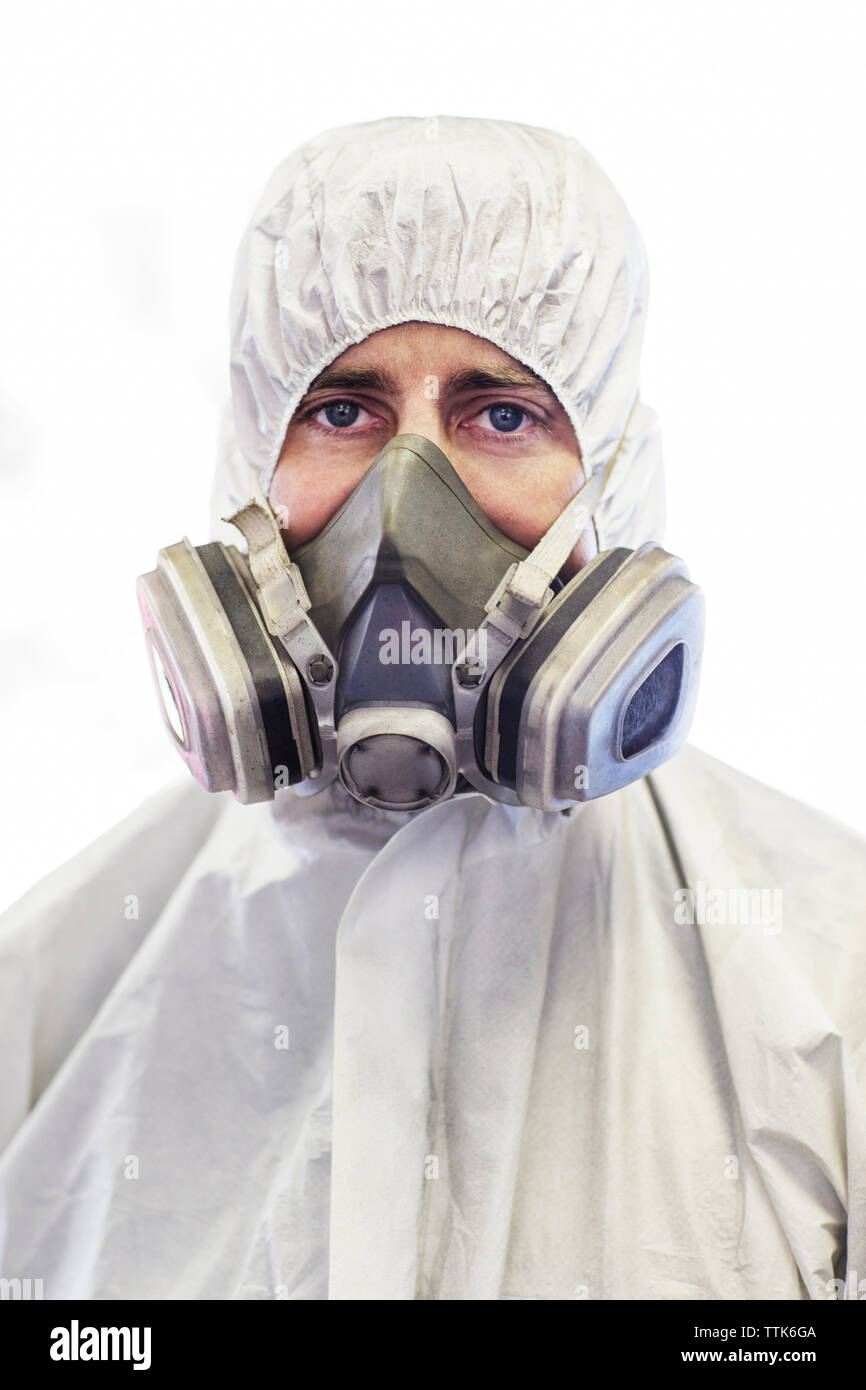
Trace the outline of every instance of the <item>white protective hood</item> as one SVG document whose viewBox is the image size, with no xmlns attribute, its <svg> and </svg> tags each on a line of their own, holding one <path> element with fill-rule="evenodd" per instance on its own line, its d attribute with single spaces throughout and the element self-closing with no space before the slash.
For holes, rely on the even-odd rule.
<svg viewBox="0 0 866 1390">
<path fill-rule="evenodd" d="M 267 494 L 289 421 L 312 380 L 349 346 L 388 326 L 417 320 L 457 327 L 483 337 L 535 371 L 555 392 L 574 426 L 587 479 L 616 455 L 617 462 L 595 520 L 600 549 L 662 539 L 664 504 L 660 433 L 656 413 L 639 399 L 639 365 L 649 293 L 644 243 L 622 199 L 600 166 L 578 142 L 555 132 L 501 121 L 441 116 L 432 118 L 392 118 L 330 130 L 304 144 L 277 167 L 263 192 L 238 251 L 231 301 L 232 411 L 226 413 L 212 503 L 213 534 L 237 542 L 235 531 L 222 532 L 218 521 L 249 499 L 251 475 Z"/>
<path fill-rule="evenodd" d="M 864 843 L 839 825 L 690 747 L 649 777 L 563 815 L 505 806 L 473 791 L 416 814 L 370 811 L 334 784 L 318 795 L 244 807 L 183 778 L 46 880 L 0 920 L 0 1276 L 44 1281 L 44 1297 L 274 1299 L 826 1299 L 866 1292 L 866 941 L 863 921 Z M 658 425 L 636 394 L 647 275 L 638 235 L 611 183 L 577 143 L 554 133 L 490 120 L 384 120 L 317 136 L 280 166 L 270 181 L 239 252 L 232 313 L 234 424 L 228 423 L 214 497 L 215 518 L 247 499 L 252 477 L 267 485 L 289 416 L 311 379 L 346 346 L 385 325 L 417 318 L 464 327 L 489 339 L 547 379 L 571 415 L 589 472 L 618 455 L 614 484 L 597 517 L 601 546 L 661 537 L 662 491 Z"/>
</svg>

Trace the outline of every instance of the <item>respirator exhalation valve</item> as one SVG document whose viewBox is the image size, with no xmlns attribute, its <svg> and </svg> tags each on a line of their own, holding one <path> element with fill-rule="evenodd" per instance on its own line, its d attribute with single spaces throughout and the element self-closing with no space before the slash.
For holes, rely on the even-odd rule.
<svg viewBox="0 0 866 1390">
<path fill-rule="evenodd" d="M 337 733 L 337 759 L 340 778 L 348 791 L 361 802 L 381 809 L 411 811 L 423 809 L 450 795 L 456 783 L 457 774 L 453 728 L 444 717 L 430 709 L 378 706 L 351 710 L 340 722 Z"/>
</svg>

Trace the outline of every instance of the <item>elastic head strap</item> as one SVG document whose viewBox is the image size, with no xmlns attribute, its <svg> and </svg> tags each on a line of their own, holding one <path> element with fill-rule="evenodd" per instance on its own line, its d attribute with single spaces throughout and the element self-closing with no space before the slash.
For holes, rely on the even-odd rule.
<svg viewBox="0 0 866 1390">
<path fill-rule="evenodd" d="M 596 510 L 605 493 L 615 462 L 615 454 L 606 467 L 588 480 L 569 502 L 539 542 L 525 559 L 512 565 L 485 605 L 488 615 L 487 624 L 500 630 L 507 645 L 528 635 L 553 597 L 553 583 Z"/>
<path fill-rule="evenodd" d="M 263 613 L 269 630 L 285 643 L 299 625 L 305 622 L 305 616 L 311 605 L 299 570 L 290 560 L 277 522 L 270 508 L 263 499 L 255 497 L 230 516 L 221 519 L 237 527 L 247 541 L 249 566 L 258 589 Z"/>
<path fill-rule="evenodd" d="M 616 461 L 616 452 L 605 468 L 596 472 L 572 498 L 532 551 L 524 563 L 531 564 L 548 575 L 547 582 L 551 583 L 563 566 L 595 513 L 604 495 Z"/>
</svg>

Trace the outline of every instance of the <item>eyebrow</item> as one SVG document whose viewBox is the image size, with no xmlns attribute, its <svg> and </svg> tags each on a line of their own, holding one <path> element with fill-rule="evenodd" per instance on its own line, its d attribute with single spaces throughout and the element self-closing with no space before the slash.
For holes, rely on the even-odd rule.
<svg viewBox="0 0 866 1390">
<path fill-rule="evenodd" d="M 540 390 L 549 395 L 554 395 L 545 382 L 527 368 L 504 366 L 492 371 L 470 368 L 453 373 L 442 382 L 441 390 L 451 395 L 472 390 L 483 391 L 519 387 Z M 321 390 L 368 390 L 388 394 L 397 394 L 399 389 L 396 381 L 389 373 L 376 369 L 331 366 L 324 369 L 309 386 L 306 394 Z"/>
</svg>

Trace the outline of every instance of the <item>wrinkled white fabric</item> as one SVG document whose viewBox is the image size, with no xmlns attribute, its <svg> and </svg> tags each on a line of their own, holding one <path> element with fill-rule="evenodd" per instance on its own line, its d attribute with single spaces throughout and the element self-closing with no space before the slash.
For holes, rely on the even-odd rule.
<svg viewBox="0 0 866 1390">
<path fill-rule="evenodd" d="M 866 1262 L 866 940 L 861 919 L 864 845 L 831 821 L 690 748 L 650 778 L 565 816 L 504 807 L 475 792 L 413 816 L 356 809 L 337 788 L 306 801 L 281 792 L 275 806 L 243 807 L 184 782 L 156 799 L 37 889 L 0 922 L 2 1275 L 45 1280 L 46 1298 L 441 1299 L 830 1299 Z M 782 925 L 687 925 L 675 921 L 675 893 L 682 885 L 659 807 L 689 882 L 731 888 L 783 887 Z M 140 917 L 125 915 L 135 893 Z"/>
<path fill-rule="evenodd" d="M 504 121 L 442 116 L 389 118 L 326 131 L 305 143 L 273 170 L 238 250 L 231 300 L 232 409 L 223 420 L 220 462 L 212 494 L 212 534 L 237 543 L 237 534 L 218 521 L 249 499 L 251 477 L 267 492 L 291 415 L 315 376 L 347 348 L 379 329 L 412 320 L 450 325 L 480 335 L 535 371 L 557 395 L 574 426 L 587 479 L 616 456 L 607 494 L 594 518 L 600 548 L 663 538 L 664 498 L 660 429 L 656 413 L 639 398 L 638 375 L 648 296 L 647 257 L 638 229 L 608 176 L 577 141 L 556 132 Z"/>
<path fill-rule="evenodd" d="M 505 806 L 472 791 L 416 815 L 367 811 L 335 785 L 311 799 L 282 790 L 274 803 L 247 807 L 179 781 L 34 890 L 0 920 L 0 1276 L 44 1281 L 45 1297 L 225 1299 L 829 1299 L 866 1277 L 866 949 L 861 904 L 866 852 L 861 838 L 689 747 L 653 776 L 564 816 Z M 588 472 L 618 457 L 597 527 L 602 546 L 662 537 L 662 475 L 657 419 L 638 398 L 638 360 L 646 301 L 646 268 L 638 234 L 609 181 L 574 140 L 518 125 L 443 117 L 381 121 L 324 133 L 288 159 L 271 178 L 239 252 L 232 308 L 233 417 L 227 419 L 213 496 L 215 518 L 247 498 L 253 478 L 267 484 L 289 416 L 310 380 L 345 347 L 386 324 L 417 318 L 469 328 L 535 369 L 558 393 L 576 429 Z M 773 911 L 689 925 L 677 895 L 768 893 Z"/>
</svg>

